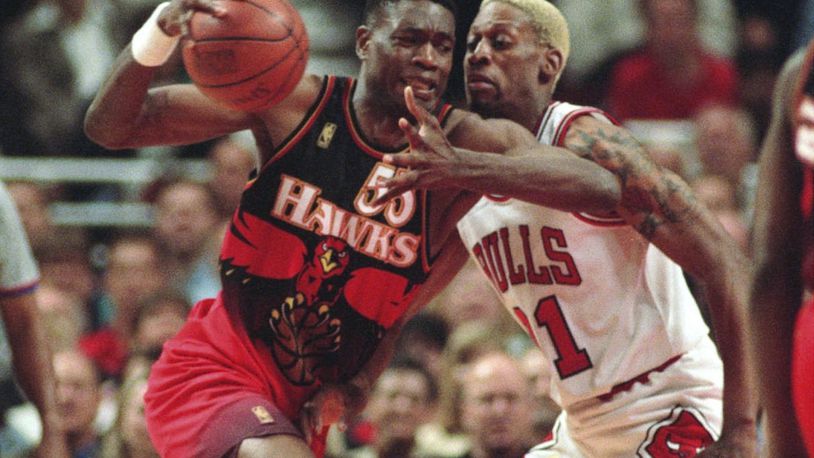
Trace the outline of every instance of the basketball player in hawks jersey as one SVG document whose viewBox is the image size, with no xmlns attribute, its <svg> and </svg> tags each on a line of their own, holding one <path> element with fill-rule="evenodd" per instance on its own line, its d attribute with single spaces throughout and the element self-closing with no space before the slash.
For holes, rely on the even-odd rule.
<svg viewBox="0 0 814 458">
<path fill-rule="evenodd" d="M 90 137 L 111 148 L 198 142 L 239 130 L 252 129 L 261 152 L 257 174 L 246 186 L 225 238 L 220 258 L 223 289 L 217 297 L 196 304 L 184 329 L 165 345 L 160 359 L 153 367 L 145 400 L 147 424 L 152 439 L 163 457 L 308 457 L 322 454 L 324 428 L 299 430 L 300 420 L 313 420 L 307 401 L 339 410 L 346 404 L 353 410 L 384 366 L 396 329 L 447 281 L 465 259 L 444 248 L 459 216 L 476 201 L 457 192 L 406 191 L 385 202 L 375 204 L 377 179 L 401 172 L 383 162 L 383 156 L 409 147 L 398 120 L 407 115 L 405 93 L 432 112 L 454 145 L 475 150 L 536 155 L 536 166 L 517 168 L 528 180 L 551 183 L 539 197 L 547 205 L 595 209 L 619 201 L 619 185 L 609 172 L 562 149 L 539 145 L 528 131 L 509 121 L 485 120 L 471 113 L 452 109 L 440 101 L 451 68 L 456 8 L 447 0 L 370 0 L 365 8 L 365 23 L 357 30 L 357 51 L 362 61 L 359 79 L 306 75 L 288 98 L 262 113 L 233 112 L 210 101 L 193 85 L 169 85 L 148 90 L 157 67 L 166 59 L 192 9 L 216 15 L 229 14 L 216 2 L 208 0 L 175 0 L 161 7 L 121 57 L 87 113 L 86 129 Z M 336 405 L 332 405 L 317 393 L 336 393 Z"/>
<path fill-rule="evenodd" d="M 754 356 L 766 434 L 766 455 L 773 458 L 807 456 L 814 456 L 814 312 L 810 295 L 814 282 L 814 164 L 814 41 L 788 61 L 777 81 L 773 104 L 772 120 L 761 152 L 759 182 L 756 204 L 753 247 L 756 268 L 752 283 L 751 308 Z"/>
<path fill-rule="evenodd" d="M 746 304 L 749 266 L 745 257 L 712 216 L 693 196 L 680 178 L 657 167 L 630 134 L 599 109 L 552 101 L 553 90 L 570 52 L 567 24 L 557 9 L 545 0 L 485 0 L 469 32 L 465 65 L 467 93 L 472 110 L 490 118 L 509 118 L 529 128 L 542 144 L 563 146 L 617 174 L 624 192 L 620 205 L 604 213 L 577 213 L 548 208 L 519 200 L 511 191 L 487 193 L 457 225 L 461 239 L 501 297 L 505 306 L 548 357 L 553 376 L 552 395 L 563 409 L 549 440 L 532 449 L 527 457 L 633 457 L 750 456 L 754 453 L 756 430 L 747 363 Z M 453 150 L 435 151 L 420 144 L 438 132 L 429 116 L 417 114 L 422 129 L 402 123 L 418 153 L 391 156 L 386 162 L 415 169 L 382 184 L 392 192 L 458 184 L 458 176 L 449 172 L 475 167 Z M 717 339 L 717 350 L 682 274 L 682 267 L 705 283 Z M 495 179 L 510 183 L 509 171 L 490 169 Z"/>
</svg>

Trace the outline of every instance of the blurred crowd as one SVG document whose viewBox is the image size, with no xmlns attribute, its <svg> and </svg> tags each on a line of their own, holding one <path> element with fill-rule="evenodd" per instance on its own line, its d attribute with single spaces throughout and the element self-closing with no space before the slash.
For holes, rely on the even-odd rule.
<svg viewBox="0 0 814 458">
<path fill-rule="evenodd" d="M 23 180 L 8 182 L 43 276 L 37 296 L 52 346 L 61 414 L 75 457 L 157 457 L 146 435 L 141 398 L 151 362 L 159 355 L 162 343 L 180 328 L 192 304 L 219 291 L 217 258 L 221 239 L 251 171 L 256 167 L 252 138 L 246 132 L 190 147 L 139 151 L 107 151 L 87 140 L 81 128 L 84 113 L 116 55 L 159 2 L 152 0 L 6 0 L 0 28 L 0 157 L 152 157 L 205 159 L 210 174 L 189 178 L 168 173 L 138 190 L 137 199 L 152 206 L 154 222 L 148 227 L 62 227 L 54 221 L 49 206 L 63 199 L 93 200 L 105 190 Z M 814 33 L 814 0 L 558 0 L 558 4 L 571 25 L 572 55 L 555 98 L 604 108 L 634 132 L 660 164 L 683 177 L 737 241 L 747 248 L 756 182 L 755 161 L 768 123 L 772 88 L 782 62 Z M 493 291 L 470 263 L 452 285 L 405 329 L 396 359 L 376 384 L 364 416 L 331 433 L 330 454 L 337 457 L 515 457 L 546 436 L 558 412 L 550 398 L 541 354 L 500 306 Z M 360 18 L 362 1 L 291 0 L 306 21 L 311 42 L 310 72 L 355 74 L 354 29 Z M 0 343 L 0 456 L 23 456 L 39 440 L 36 414 L 15 389 L 6 346 Z M 465 32 L 480 2 L 462 2 L 457 55 L 462 55 Z M 460 64 L 453 74 L 449 98 L 464 104 Z M 166 82 L 187 80 L 178 56 L 161 79 Z"/>
</svg>

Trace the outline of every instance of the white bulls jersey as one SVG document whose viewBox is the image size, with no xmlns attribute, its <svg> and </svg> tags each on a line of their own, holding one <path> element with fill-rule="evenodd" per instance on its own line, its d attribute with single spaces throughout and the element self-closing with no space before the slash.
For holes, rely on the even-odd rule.
<svg viewBox="0 0 814 458">
<path fill-rule="evenodd" d="M 457 224 L 462 240 L 499 293 L 504 304 L 542 349 L 552 364 L 552 397 L 565 409 L 577 401 L 606 394 L 616 385 L 642 374 L 691 349 L 708 336 L 708 330 L 686 283 L 680 267 L 619 218 L 601 218 L 555 210 L 512 199 L 485 197 Z M 546 110 L 537 133 L 538 139 L 543 144 L 561 145 L 572 120 L 579 116 L 588 115 L 610 122 L 609 118 L 597 109 L 556 102 Z"/>
</svg>

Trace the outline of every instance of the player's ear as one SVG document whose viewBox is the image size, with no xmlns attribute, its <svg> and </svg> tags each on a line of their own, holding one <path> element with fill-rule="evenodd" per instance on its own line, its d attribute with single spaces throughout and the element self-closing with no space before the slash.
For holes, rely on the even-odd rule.
<svg viewBox="0 0 814 458">
<path fill-rule="evenodd" d="M 561 50 L 560 50 L 549 45 L 547 45 L 541 54 L 539 62 L 539 81 L 544 84 L 550 81 L 555 81 L 557 77 L 563 69 L 565 62 L 564 56 Z"/>
<path fill-rule="evenodd" d="M 356 30 L 356 54 L 361 61 L 365 59 L 372 34 L 372 32 L 367 26 L 361 25 Z"/>
</svg>

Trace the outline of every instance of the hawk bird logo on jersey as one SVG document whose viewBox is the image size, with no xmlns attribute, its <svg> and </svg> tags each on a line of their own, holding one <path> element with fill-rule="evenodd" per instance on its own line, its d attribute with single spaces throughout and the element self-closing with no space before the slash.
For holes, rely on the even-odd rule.
<svg viewBox="0 0 814 458">
<path fill-rule="evenodd" d="M 391 326 L 403 313 L 418 288 L 402 275 L 372 267 L 353 266 L 353 259 L 359 255 L 342 239 L 330 236 L 320 237 L 310 250 L 302 239 L 272 223 L 247 213 L 240 213 L 234 219 L 222 251 L 222 269 L 225 277 L 224 290 L 232 291 L 238 283 L 245 297 L 239 304 L 242 316 L 251 337 L 261 339 L 267 344 L 276 363 L 288 380 L 295 385 L 309 385 L 317 380 L 332 381 L 358 369 L 347 358 L 358 358 L 359 364 L 374 350 L 385 329 Z M 344 365 L 335 368 L 343 339 L 359 342 L 346 352 Z M 347 316 L 355 316 L 355 327 L 342 330 Z M 364 331 L 359 331 L 360 321 L 367 323 Z"/>
<path fill-rule="evenodd" d="M 290 378 L 304 384 L 311 384 L 319 368 L 318 364 L 322 355 L 336 351 L 340 343 L 341 320 L 334 317 L 331 311 L 342 289 L 328 280 L 343 275 L 349 261 L 349 251 L 346 243 L 334 237 L 326 237 L 317 246 L 309 263 L 305 264 L 296 278 L 294 294 L 286 298 L 279 306 L 272 309 L 268 322 L 272 330 L 272 336 L 278 345 L 272 347 L 275 358 Z"/>
</svg>

